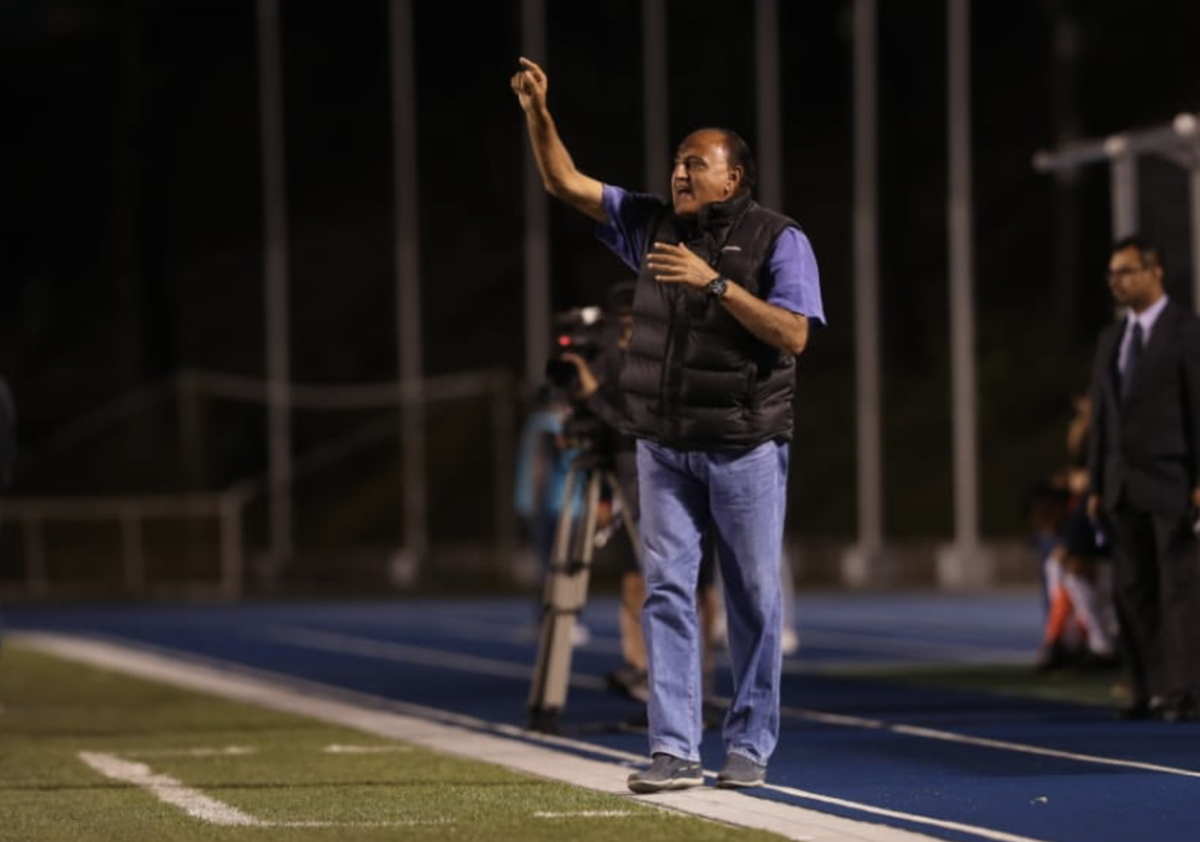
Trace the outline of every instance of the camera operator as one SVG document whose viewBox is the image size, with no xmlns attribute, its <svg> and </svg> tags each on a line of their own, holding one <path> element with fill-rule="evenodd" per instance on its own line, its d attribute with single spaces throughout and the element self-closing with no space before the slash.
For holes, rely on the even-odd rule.
<svg viewBox="0 0 1200 842">
<path fill-rule="evenodd" d="M 575 411 L 598 420 L 605 430 L 599 435 L 604 458 L 610 459 L 626 505 L 635 523 L 639 522 L 640 513 L 635 439 L 625 432 L 624 398 L 619 384 L 620 374 L 632 338 L 634 281 L 625 281 L 612 286 L 605 310 L 606 318 L 600 329 L 590 364 L 585 353 L 562 351 L 557 358 L 574 367 L 574 375 L 567 384 Z M 607 676 L 609 688 L 644 704 L 648 699 L 647 658 L 640 617 L 645 597 L 645 583 L 635 549 L 624 556 L 619 613 L 619 628 L 624 665 Z M 715 660 L 714 649 L 720 602 L 715 584 L 715 563 L 711 552 L 706 549 L 697 591 L 704 640 L 703 659 L 706 687 L 710 685 Z M 606 520 L 619 523 L 615 509 L 606 515 Z"/>
<path fill-rule="evenodd" d="M 606 308 L 606 318 L 600 329 L 593 355 L 564 349 L 557 358 L 575 368 L 568 385 L 570 397 L 577 412 L 593 418 L 602 429 L 599 436 L 603 458 L 610 460 L 626 505 L 636 524 L 639 513 L 635 440 L 624 433 L 624 404 L 619 385 L 619 375 L 632 334 L 632 304 L 634 284 L 630 281 L 616 284 L 611 288 Z M 624 666 L 608 674 L 609 687 L 644 703 L 647 699 L 646 654 L 640 624 L 640 614 L 645 595 L 645 589 L 635 549 L 624 555 L 621 583 L 621 598 L 618 620 Z M 611 510 L 604 515 L 603 528 L 619 521 L 617 511 Z"/>
</svg>

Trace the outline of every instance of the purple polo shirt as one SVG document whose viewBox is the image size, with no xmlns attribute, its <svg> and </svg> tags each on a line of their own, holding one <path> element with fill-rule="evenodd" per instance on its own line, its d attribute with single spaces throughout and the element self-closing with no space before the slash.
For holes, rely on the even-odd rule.
<svg viewBox="0 0 1200 842">
<path fill-rule="evenodd" d="M 817 263 L 809 240 L 799 228 L 789 227 L 780 234 L 768 262 L 768 270 L 772 278 L 771 292 L 766 302 L 808 318 L 822 325 L 825 321 Z M 597 237 L 636 272 L 640 270 L 642 257 L 646 250 L 645 235 L 649 221 L 668 203 L 657 195 L 630 192 L 607 183 L 603 188 L 603 205 L 610 222 L 597 226 Z"/>
</svg>

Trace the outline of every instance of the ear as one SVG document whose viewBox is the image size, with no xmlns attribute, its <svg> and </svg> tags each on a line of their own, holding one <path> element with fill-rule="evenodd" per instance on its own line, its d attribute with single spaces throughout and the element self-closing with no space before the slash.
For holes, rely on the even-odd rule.
<svg viewBox="0 0 1200 842">
<path fill-rule="evenodd" d="M 744 168 L 740 165 L 735 165 L 728 168 L 728 184 L 730 193 L 736 192 L 740 188 L 744 174 Z"/>
</svg>

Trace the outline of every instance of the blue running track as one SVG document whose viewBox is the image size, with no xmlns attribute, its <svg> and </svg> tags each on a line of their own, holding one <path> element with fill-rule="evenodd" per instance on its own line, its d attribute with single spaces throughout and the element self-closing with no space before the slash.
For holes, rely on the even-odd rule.
<svg viewBox="0 0 1200 842">
<path fill-rule="evenodd" d="M 888 668 L 900 665 L 1030 663 L 1042 621 L 1036 596 L 811 596 L 798 600 L 801 651 L 785 663 L 783 734 L 765 787 L 754 794 L 848 817 L 882 823 L 949 840 L 1044 840 L 1050 842 L 1192 842 L 1200 839 L 1200 725 L 1116 722 L 1107 708 L 913 686 L 887 680 Z M 523 727 L 535 648 L 530 602 L 513 600 L 244 603 L 230 605 L 8 606 L 8 628 L 69 633 L 176 651 L 499 723 Z M 570 739 L 563 751 L 614 750 L 645 754 L 646 737 L 628 724 L 637 718 L 640 707 L 605 690 L 604 674 L 620 664 L 614 602 L 595 599 L 583 613 L 592 640 L 575 651 L 572 685 L 561 728 Z M 723 758 L 718 729 L 705 733 L 704 767 L 720 767 Z"/>
</svg>

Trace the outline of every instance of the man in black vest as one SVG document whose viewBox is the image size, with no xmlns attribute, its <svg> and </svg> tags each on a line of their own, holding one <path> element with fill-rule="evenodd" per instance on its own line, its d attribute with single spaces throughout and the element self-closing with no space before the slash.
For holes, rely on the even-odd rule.
<svg viewBox="0 0 1200 842">
<path fill-rule="evenodd" d="M 1130 236 L 1113 244 L 1107 278 L 1116 304 L 1129 309 L 1125 318 L 1107 328 L 1099 338 L 1092 376 L 1093 431 L 1089 444 L 1090 492 L 1087 509 L 1110 533 L 1114 548 L 1115 597 L 1124 655 L 1132 677 L 1132 705 L 1118 713 L 1124 718 L 1161 718 L 1173 721 L 1200 718 L 1200 560 L 1194 527 L 1200 500 L 1200 318 L 1167 298 L 1163 285 L 1164 268 L 1160 250 L 1146 238 Z"/>
<path fill-rule="evenodd" d="M 724 583 L 734 694 L 722 728 L 727 760 L 716 781 L 719 787 L 762 785 L 779 730 L 782 612 L 780 568 L 796 357 L 806 348 L 810 320 L 824 321 L 816 264 L 808 240 L 793 221 L 753 202 L 754 163 L 745 142 L 730 130 L 705 128 L 687 136 L 677 149 L 668 200 L 607 185 L 578 171 L 560 138 L 546 103 L 547 77 L 537 64 L 524 58 L 511 83 L 525 114 L 531 145 L 547 191 L 598 222 L 598 237 L 636 272 L 633 333 L 621 380 L 629 433 L 636 437 L 646 598 L 641 619 L 648 652 L 651 767 L 631 774 L 627 785 L 640 794 L 703 784 L 700 750 L 702 728 L 701 641 L 694 598 L 704 529 L 712 527 Z"/>
</svg>

